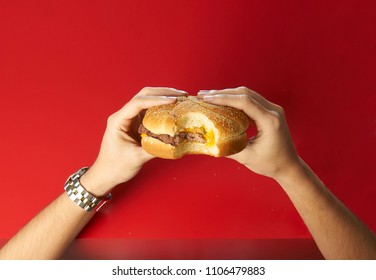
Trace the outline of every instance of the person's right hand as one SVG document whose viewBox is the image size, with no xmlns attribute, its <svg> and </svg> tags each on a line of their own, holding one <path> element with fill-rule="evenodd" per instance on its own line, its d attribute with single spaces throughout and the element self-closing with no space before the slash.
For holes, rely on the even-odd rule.
<svg viewBox="0 0 376 280">
<path fill-rule="evenodd" d="M 93 194 L 97 196 L 102 196 L 108 192 L 114 187 L 131 179 L 138 173 L 144 163 L 155 157 L 143 150 L 138 139 L 139 135 L 137 131 L 141 121 L 141 116 L 144 111 L 150 107 L 174 103 L 178 96 L 186 96 L 187 92 L 165 87 L 157 88 L 145 87 L 118 111 L 112 114 L 108 119 L 106 130 L 103 137 L 100 150 L 97 159 L 87 172 L 80 179 L 82 184 Z"/>
<path fill-rule="evenodd" d="M 257 127 L 257 135 L 249 140 L 247 147 L 242 151 L 229 157 L 243 164 L 251 170 L 259 174 L 277 179 L 288 174 L 290 168 L 300 165 L 300 160 L 292 141 L 286 121 L 283 108 L 270 102 L 257 93 L 245 87 L 238 87 L 240 88 L 206 91 L 201 91 L 197 95 L 205 101 L 213 104 L 229 106 L 236 108 L 245 112 L 251 120 L 253 120 Z"/>
</svg>

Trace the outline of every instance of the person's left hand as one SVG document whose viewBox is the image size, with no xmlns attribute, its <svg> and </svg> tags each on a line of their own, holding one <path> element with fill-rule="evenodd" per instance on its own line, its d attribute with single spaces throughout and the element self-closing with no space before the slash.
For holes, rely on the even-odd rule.
<svg viewBox="0 0 376 280">
<path fill-rule="evenodd" d="M 140 120 L 140 114 L 146 109 L 155 106 L 167 104 L 176 102 L 177 96 L 187 95 L 186 92 L 170 88 L 157 88 L 145 87 L 136 95 L 122 108 L 108 118 L 106 130 L 104 134 L 99 154 L 95 162 L 81 178 L 81 182 L 89 192 L 97 196 L 102 196 L 109 192 L 112 188 L 121 183 L 128 181 L 138 173 L 144 163 L 153 158 L 153 156 L 144 151 L 140 145 L 137 130 Z"/>
</svg>

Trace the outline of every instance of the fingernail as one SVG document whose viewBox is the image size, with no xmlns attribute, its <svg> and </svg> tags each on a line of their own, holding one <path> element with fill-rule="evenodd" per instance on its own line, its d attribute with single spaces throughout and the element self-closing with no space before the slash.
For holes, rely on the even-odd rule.
<svg viewBox="0 0 376 280">
<path fill-rule="evenodd" d="M 164 99 L 172 100 L 176 100 L 178 98 L 175 96 L 160 96 Z"/>
<path fill-rule="evenodd" d="M 198 93 L 198 95 L 201 95 L 208 94 L 210 90 L 200 90 Z"/>
<path fill-rule="evenodd" d="M 203 95 L 202 97 L 204 100 L 213 99 L 217 96 L 215 95 Z"/>
<path fill-rule="evenodd" d="M 198 96 L 199 95 L 214 94 L 218 92 L 218 90 L 201 90 L 198 92 Z"/>
<path fill-rule="evenodd" d="M 137 97 L 138 98 L 142 100 L 154 100 L 158 99 L 163 100 L 173 100 L 178 98 L 175 96 L 152 96 L 142 95 Z"/>
<path fill-rule="evenodd" d="M 189 94 L 187 92 L 183 90 L 179 90 L 174 88 L 169 88 L 181 94 Z"/>
</svg>

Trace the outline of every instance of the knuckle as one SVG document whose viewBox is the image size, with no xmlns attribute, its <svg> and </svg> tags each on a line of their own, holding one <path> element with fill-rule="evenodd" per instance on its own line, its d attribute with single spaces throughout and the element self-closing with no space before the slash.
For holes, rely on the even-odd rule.
<svg viewBox="0 0 376 280">
<path fill-rule="evenodd" d="M 245 108 L 258 108 L 258 104 L 257 103 L 250 95 L 246 94 L 241 94 L 243 95 L 240 95 L 238 100 L 240 104 L 244 104 L 242 106 Z"/>
<path fill-rule="evenodd" d="M 245 86 L 241 86 L 237 88 L 238 92 L 242 94 L 248 94 L 250 90 L 246 87 Z"/>
<path fill-rule="evenodd" d="M 281 125 L 281 118 L 279 113 L 275 111 L 269 111 L 270 113 L 268 119 L 268 123 L 271 128 L 275 129 L 279 129 Z"/>
<path fill-rule="evenodd" d="M 107 124 L 110 125 L 114 123 L 116 118 L 116 113 L 114 113 L 110 115 L 107 119 Z"/>
<path fill-rule="evenodd" d="M 285 111 L 283 107 L 279 105 L 275 105 L 276 107 L 275 111 L 276 110 L 281 116 L 284 116 L 285 115 Z"/>
<path fill-rule="evenodd" d="M 139 95 L 146 95 L 152 91 L 152 88 L 150 87 L 145 87 L 141 89 L 139 93 Z"/>
<path fill-rule="evenodd" d="M 247 94 L 242 94 L 241 97 L 243 102 L 245 102 L 247 104 L 255 104 L 255 100 L 249 95 Z"/>
</svg>

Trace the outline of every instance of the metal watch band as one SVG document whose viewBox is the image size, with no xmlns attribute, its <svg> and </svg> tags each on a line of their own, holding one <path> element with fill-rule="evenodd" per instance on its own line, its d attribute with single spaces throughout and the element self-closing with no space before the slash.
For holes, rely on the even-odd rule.
<svg viewBox="0 0 376 280">
<path fill-rule="evenodd" d="M 92 211 L 94 209 L 98 206 L 97 210 L 107 202 L 112 197 L 110 193 L 105 197 L 98 198 L 93 195 L 86 190 L 81 184 L 79 178 L 86 173 L 89 167 L 84 167 L 79 170 L 70 176 L 69 177 L 64 185 L 64 188 L 70 199 L 83 209 L 88 212 Z"/>
</svg>

